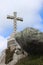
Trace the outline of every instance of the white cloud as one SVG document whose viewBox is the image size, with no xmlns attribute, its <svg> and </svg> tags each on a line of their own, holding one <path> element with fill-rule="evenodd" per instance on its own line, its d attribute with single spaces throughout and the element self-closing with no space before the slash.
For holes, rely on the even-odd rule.
<svg viewBox="0 0 43 65">
<path fill-rule="evenodd" d="M 18 16 L 23 17 L 24 20 L 23 23 L 18 22 L 18 31 L 19 29 L 22 29 L 28 26 L 32 26 L 33 27 L 37 25 L 40 26 L 41 20 L 39 13 L 38 13 L 41 8 L 42 5 L 42 2 L 43 0 L 0 0 L 0 34 L 3 34 L 4 35 L 4 34 L 8 34 L 9 32 L 12 32 L 8 30 L 12 30 L 13 29 L 13 24 L 11 20 L 7 20 L 7 18 L 6 18 L 9 13 L 11 16 L 14 11 L 17 11 L 18 12 Z M 8 33 L 7 33 L 8 32 Z M 4 33 L 4 34 L 3 34 Z"/>
<path fill-rule="evenodd" d="M 0 52 L 1 52 L 5 49 L 7 48 L 7 39 L 2 36 L 0 36 Z"/>
</svg>

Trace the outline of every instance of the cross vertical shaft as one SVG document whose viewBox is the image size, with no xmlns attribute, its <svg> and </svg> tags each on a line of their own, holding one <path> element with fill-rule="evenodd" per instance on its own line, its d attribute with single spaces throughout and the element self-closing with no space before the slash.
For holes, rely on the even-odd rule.
<svg viewBox="0 0 43 65">
<path fill-rule="evenodd" d="M 17 15 L 17 12 L 14 12 L 14 34 L 16 34 L 17 27 L 17 23 L 16 19 Z"/>
</svg>

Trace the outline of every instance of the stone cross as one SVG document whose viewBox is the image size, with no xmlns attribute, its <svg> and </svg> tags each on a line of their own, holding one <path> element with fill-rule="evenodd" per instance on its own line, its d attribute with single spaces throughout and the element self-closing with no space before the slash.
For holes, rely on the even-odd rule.
<svg viewBox="0 0 43 65">
<path fill-rule="evenodd" d="M 14 16 L 12 16 L 8 15 L 7 18 L 7 19 L 11 19 L 14 20 L 14 34 L 16 34 L 17 26 L 17 21 L 23 21 L 23 18 L 17 17 L 17 12 L 14 12 Z"/>
</svg>

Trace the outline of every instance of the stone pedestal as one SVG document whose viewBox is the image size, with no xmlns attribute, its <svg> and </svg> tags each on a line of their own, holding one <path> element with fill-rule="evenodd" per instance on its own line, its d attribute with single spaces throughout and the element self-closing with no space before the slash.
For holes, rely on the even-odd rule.
<svg viewBox="0 0 43 65">
<path fill-rule="evenodd" d="M 17 43 L 16 45 L 15 38 L 9 38 L 8 40 L 7 47 L 9 48 L 10 46 L 10 50 L 13 51 L 15 48 L 16 50 Z"/>
</svg>

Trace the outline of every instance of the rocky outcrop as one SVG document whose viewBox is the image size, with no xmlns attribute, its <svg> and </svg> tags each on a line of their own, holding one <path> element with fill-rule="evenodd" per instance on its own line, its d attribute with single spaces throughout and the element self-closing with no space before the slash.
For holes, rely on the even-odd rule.
<svg viewBox="0 0 43 65">
<path fill-rule="evenodd" d="M 16 46 L 16 48 L 12 57 L 14 58 L 9 63 L 7 63 L 7 65 L 15 65 L 21 59 L 28 55 L 28 54 L 31 54 L 31 55 L 37 55 L 37 54 L 40 55 L 41 54 L 43 55 L 43 33 L 38 30 L 35 29 L 33 28 L 27 28 L 20 32 L 19 32 L 16 34 L 16 39 L 15 39 L 15 42 L 17 46 Z M 0 65 L 6 65 L 5 63 L 5 56 L 6 56 L 5 51 L 4 54 L 2 54 L 2 56 L 0 57 Z M 12 41 L 11 44 L 10 44 L 11 46 L 10 46 L 11 48 L 10 49 L 11 49 L 11 54 L 12 54 L 12 50 L 14 50 L 15 47 L 12 46 Z M 13 49 L 12 48 L 13 47 Z M 12 47 L 11 46 L 12 46 Z"/>
<path fill-rule="evenodd" d="M 18 43 L 19 43 L 23 50 L 24 49 L 27 53 L 32 54 L 36 54 L 34 55 L 38 54 L 41 55 L 39 54 L 43 54 L 43 33 L 36 29 L 32 28 L 27 28 L 22 31 L 18 33 L 17 32 L 16 39 Z"/>
<path fill-rule="evenodd" d="M 24 50 L 23 52 L 22 50 L 18 43 L 17 44 L 17 40 L 16 43 L 17 45 L 15 51 L 14 48 L 12 52 L 10 49 L 11 48 L 6 49 L 3 53 L 0 58 L 0 65 L 15 65 L 18 61 L 28 55 L 27 54 Z"/>
</svg>

